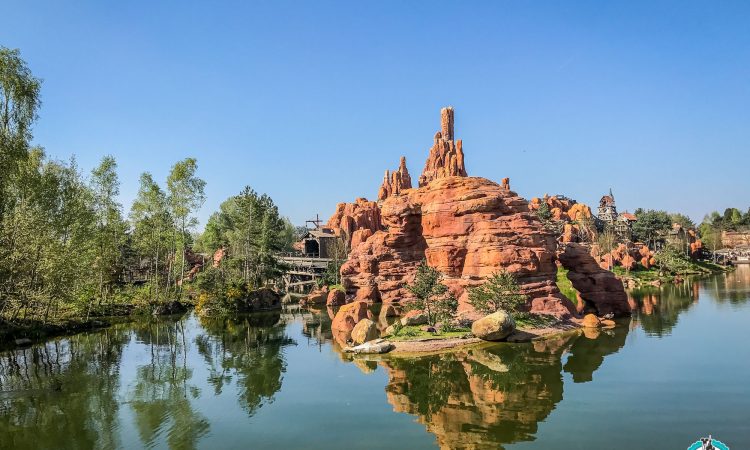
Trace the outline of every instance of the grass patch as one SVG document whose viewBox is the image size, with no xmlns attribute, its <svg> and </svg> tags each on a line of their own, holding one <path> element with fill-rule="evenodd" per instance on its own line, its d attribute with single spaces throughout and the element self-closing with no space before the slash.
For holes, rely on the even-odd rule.
<svg viewBox="0 0 750 450">
<path fill-rule="evenodd" d="M 578 303 L 577 296 L 578 291 L 573 287 L 572 282 L 567 278 L 568 270 L 562 267 L 558 267 L 556 277 L 556 283 L 559 289 L 563 295 L 575 305 Z"/>
<path fill-rule="evenodd" d="M 661 279 L 662 280 L 672 279 L 672 276 L 660 275 L 658 268 L 645 269 L 642 265 L 637 265 L 635 269 L 628 271 L 626 271 L 623 267 L 619 266 L 614 267 L 612 272 L 621 277 L 630 277 L 643 282 L 648 282 Z"/>
<path fill-rule="evenodd" d="M 460 338 L 465 336 L 472 331 L 468 328 L 454 328 L 448 331 L 433 333 L 422 330 L 422 326 L 404 326 L 395 331 L 392 335 L 388 336 L 389 340 L 394 341 L 405 341 L 425 339 L 441 339 Z"/>
<path fill-rule="evenodd" d="M 514 319 L 518 328 L 545 328 L 553 325 L 558 322 L 558 319 L 553 316 L 541 314 L 536 314 L 522 312 L 514 314 Z"/>
</svg>

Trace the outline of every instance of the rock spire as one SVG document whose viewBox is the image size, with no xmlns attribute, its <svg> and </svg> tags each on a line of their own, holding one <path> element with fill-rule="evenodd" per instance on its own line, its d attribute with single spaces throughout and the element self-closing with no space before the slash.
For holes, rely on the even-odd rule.
<svg viewBox="0 0 750 450">
<path fill-rule="evenodd" d="M 406 166 L 406 158 L 401 156 L 399 168 L 393 172 L 385 171 L 383 182 L 379 190 L 378 196 L 378 200 L 384 200 L 393 195 L 400 195 L 403 190 L 412 188 L 412 184 L 410 175 Z"/>
<path fill-rule="evenodd" d="M 450 107 L 441 108 L 441 130 L 436 133 L 434 139 L 434 143 L 431 149 L 422 174 L 419 179 L 419 187 L 425 186 L 430 182 L 436 179 L 453 176 L 457 176 L 466 177 L 467 175 L 464 164 L 464 157 L 461 140 L 454 141 L 454 109 Z"/>
</svg>

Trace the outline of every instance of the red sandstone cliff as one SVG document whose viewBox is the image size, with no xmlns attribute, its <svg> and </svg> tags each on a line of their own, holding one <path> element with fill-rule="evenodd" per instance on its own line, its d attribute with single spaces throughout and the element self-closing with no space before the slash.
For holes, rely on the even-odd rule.
<svg viewBox="0 0 750 450">
<path fill-rule="evenodd" d="M 453 141 L 453 108 L 444 108 L 441 112 L 442 130 L 437 133 L 417 188 L 409 189 L 404 184 L 406 169 L 404 159 L 398 171 L 399 176 L 384 180 L 379 203 L 358 199 L 354 204 L 340 204 L 327 225 L 349 236 L 351 251 L 348 261 L 341 268 L 342 279 L 348 294 L 358 300 L 392 303 L 410 300 L 411 296 L 405 286 L 413 280 L 418 265 L 423 259 L 444 274 L 444 282 L 459 299 L 460 309 L 469 311 L 467 288 L 480 284 L 491 274 L 502 269 L 515 274 L 523 293 L 529 297 L 528 308 L 533 312 L 566 316 L 572 314 L 572 306 L 560 293 L 556 285 L 556 236 L 545 228 L 534 213 L 530 212 L 528 202 L 511 190 L 507 178 L 501 185 L 483 178 L 466 176 L 461 141 Z M 590 210 L 580 209 L 574 214 L 590 214 Z M 593 302 L 601 301 L 600 295 L 592 295 Z"/>
</svg>

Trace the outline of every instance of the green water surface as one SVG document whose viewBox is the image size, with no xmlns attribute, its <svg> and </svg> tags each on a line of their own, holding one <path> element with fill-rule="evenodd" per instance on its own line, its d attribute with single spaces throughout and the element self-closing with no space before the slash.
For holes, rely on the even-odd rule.
<svg viewBox="0 0 750 450">
<path fill-rule="evenodd" d="M 750 447 L 750 266 L 741 266 L 736 272 L 631 294 L 636 313 L 613 330 L 568 336 L 531 344 L 494 344 L 448 354 L 414 359 L 348 359 L 331 340 L 329 312 L 310 312 L 291 307 L 279 313 L 250 315 L 222 320 L 197 319 L 194 315 L 117 325 L 107 330 L 58 339 L 33 347 L 0 354 L 0 449 L 33 449 L 198 448 L 209 449 L 418 449 L 422 448 L 599 449 L 686 449 L 699 437 L 711 434 L 736 450 Z"/>
</svg>

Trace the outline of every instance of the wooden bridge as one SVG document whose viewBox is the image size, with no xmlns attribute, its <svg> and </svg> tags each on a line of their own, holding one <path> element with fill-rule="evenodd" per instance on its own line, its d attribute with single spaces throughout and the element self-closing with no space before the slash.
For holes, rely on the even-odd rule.
<svg viewBox="0 0 750 450">
<path fill-rule="evenodd" d="M 277 258 L 281 261 L 286 264 L 289 268 L 283 276 L 283 281 L 287 290 L 295 290 L 295 288 L 303 288 L 306 286 L 314 286 L 319 278 L 324 274 L 333 259 L 329 258 L 321 258 L 310 255 L 288 255 Z"/>
</svg>

